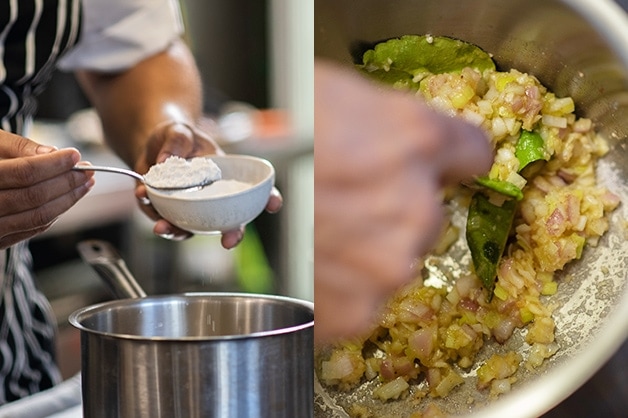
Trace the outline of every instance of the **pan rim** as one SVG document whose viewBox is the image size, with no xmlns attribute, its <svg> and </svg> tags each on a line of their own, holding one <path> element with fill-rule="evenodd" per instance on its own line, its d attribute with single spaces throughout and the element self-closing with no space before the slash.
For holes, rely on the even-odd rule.
<svg viewBox="0 0 628 418">
<path fill-rule="evenodd" d="M 140 298 L 118 299 L 102 302 L 81 308 L 69 315 L 68 322 L 77 329 L 90 335 L 107 337 L 120 340 L 179 342 L 197 342 L 201 341 L 214 342 L 264 338 L 296 333 L 303 330 L 314 329 L 314 306 L 313 302 L 285 296 L 249 293 L 225 292 L 187 292 L 174 294 L 148 296 Z M 242 334 L 207 336 L 179 336 L 175 337 L 161 336 L 151 336 L 112 332 L 100 330 L 89 327 L 84 324 L 85 319 L 100 312 L 137 306 L 143 304 L 167 300 L 184 302 L 190 300 L 213 299 L 236 299 L 265 300 L 272 302 L 292 305 L 294 307 L 302 310 L 305 315 L 309 315 L 312 319 L 295 325 L 268 330 Z"/>
</svg>

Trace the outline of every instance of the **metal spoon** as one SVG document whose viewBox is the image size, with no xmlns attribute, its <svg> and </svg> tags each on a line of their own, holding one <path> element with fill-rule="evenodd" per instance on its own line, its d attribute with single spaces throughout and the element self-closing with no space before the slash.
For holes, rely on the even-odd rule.
<svg viewBox="0 0 628 418">
<path fill-rule="evenodd" d="M 198 190 L 214 182 L 206 178 L 202 183 L 183 185 L 184 186 L 166 187 L 157 187 L 152 185 L 147 182 L 145 176 L 131 170 L 117 167 L 86 165 L 76 165 L 71 169 L 78 171 L 97 171 L 108 172 L 127 175 L 154 189 L 167 191 L 180 190 Z"/>
</svg>

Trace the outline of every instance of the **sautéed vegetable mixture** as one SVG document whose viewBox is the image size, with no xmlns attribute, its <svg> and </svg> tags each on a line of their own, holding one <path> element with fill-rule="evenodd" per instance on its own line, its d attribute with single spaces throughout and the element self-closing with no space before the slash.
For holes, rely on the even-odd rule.
<svg viewBox="0 0 628 418">
<path fill-rule="evenodd" d="M 379 381 L 373 396 L 384 401 L 412 396 L 418 399 L 445 397 L 464 381 L 462 375 L 474 370 L 479 391 L 488 391 L 492 397 L 509 391 L 519 368 L 535 369 L 560 349 L 554 338 L 554 328 L 552 295 L 560 291 L 560 279 L 555 275 L 569 263 L 580 258 L 584 246 L 594 246 L 608 228 L 608 214 L 621 203 L 616 195 L 596 183 L 596 160 L 608 151 L 606 142 L 596 134 L 591 120 L 577 117 L 573 100 L 568 97 L 558 98 L 533 76 L 516 70 L 498 71 L 489 55 L 473 45 L 453 39 L 428 36 L 406 36 L 381 43 L 365 53 L 359 69 L 368 76 L 399 89 L 410 90 L 433 107 L 481 127 L 486 131 L 495 150 L 494 164 L 487 175 L 448 191 L 445 201 L 449 222 L 437 247 L 425 260 L 415 282 L 400 291 L 389 303 L 374 332 L 365 340 L 344 342 L 327 351 L 317 371 L 322 384 L 348 390 L 367 380 Z M 525 349 L 496 354 L 480 363 L 476 359 L 482 347 L 492 341 L 505 342 L 519 329 Z M 368 416 L 358 405 L 354 405 L 354 416 Z M 455 267 L 446 261 L 456 259 Z"/>
</svg>

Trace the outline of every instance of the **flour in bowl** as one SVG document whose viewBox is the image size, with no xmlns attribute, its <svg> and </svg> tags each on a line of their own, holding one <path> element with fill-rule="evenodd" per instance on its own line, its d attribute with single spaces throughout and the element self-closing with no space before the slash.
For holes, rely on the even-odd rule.
<svg viewBox="0 0 628 418">
<path fill-rule="evenodd" d="M 205 157 L 197 157 L 187 160 L 177 156 L 171 156 L 163 162 L 155 165 L 151 167 L 145 176 L 146 183 L 151 186 L 157 188 L 182 188 L 214 182 L 221 179 L 222 175 L 220 168 L 215 163 L 212 159 Z"/>
<path fill-rule="evenodd" d="M 237 193 L 244 190 L 251 188 L 253 184 L 246 182 L 244 182 L 232 179 L 221 179 L 200 190 L 186 193 L 187 196 L 202 197 L 220 197 Z"/>
</svg>

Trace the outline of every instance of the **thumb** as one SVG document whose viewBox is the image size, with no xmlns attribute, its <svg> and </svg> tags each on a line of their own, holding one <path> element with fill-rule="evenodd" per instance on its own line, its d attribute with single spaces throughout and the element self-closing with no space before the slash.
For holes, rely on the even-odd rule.
<svg viewBox="0 0 628 418">
<path fill-rule="evenodd" d="M 0 158 L 12 158 L 32 156 L 49 153 L 56 150 L 54 146 L 43 145 L 24 137 L 4 131 L 0 131 Z"/>
<path fill-rule="evenodd" d="M 445 133 L 444 138 L 447 143 L 446 148 L 448 152 L 441 153 L 436 161 L 440 171 L 440 177 L 443 182 L 447 184 L 453 184 L 487 172 L 490 168 L 493 160 L 493 152 L 488 138 L 484 132 L 479 128 L 464 121 L 447 116 L 439 115 Z"/>
</svg>

